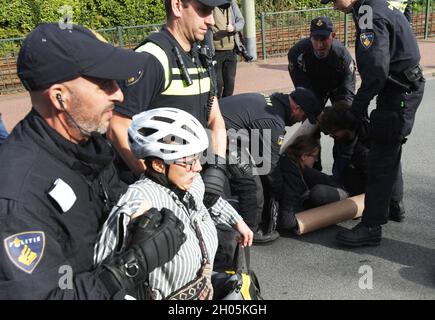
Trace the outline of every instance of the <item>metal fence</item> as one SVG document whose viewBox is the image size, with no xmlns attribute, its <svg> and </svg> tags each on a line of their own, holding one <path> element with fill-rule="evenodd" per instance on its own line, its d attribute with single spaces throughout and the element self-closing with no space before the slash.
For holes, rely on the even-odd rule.
<svg viewBox="0 0 435 320">
<path fill-rule="evenodd" d="M 257 37 L 257 43 L 261 43 L 261 52 L 259 47 L 258 57 L 264 59 L 268 57 L 273 57 L 286 55 L 290 47 L 294 45 L 300 38 L 309 37 L 310 21 L 316 17 L 323 16 L 329 16 L 334 25 L 337 36 L 346 46 L 353 46 L 355 42 L 355 27 L 351 17 L 329 7 L 315 9 L 262 13 L 261 16 L 261 28 L 260 33 Z M 415 0 L 416 8 L 412 14 L 413 30 L 417 38 L 427 38 L 435 35 L 435 0 Z"/>
<path fill-rule="evenodd" d="M 261 13 L 261 28 L 257 36 L 258 49 L 257 56 L 263 59 L 270 57 L 286 55 L 290 47 L 300 39 L 309 36 L 310 21 L 316 17 L 325 15 L 330 17 L 334 24 L 338 39 L 342 41 L 346 46 L 353 46 L 355 39 L 355 26 L 350 16 L 329 8 L 325 8 L 267 13 Z M 24 90 L 16 74 L 16 62 L 19 50 L 24 38 L 14 38 L 12 39 L 0 39 L 0 94 Z M 134 48 L 150 33 L 159 30 L 162 24 L 118 27 L 97 30 L 110 42 L 116 46 L 127 48 Z M 413 13 L 413 30 L 418 38 L 427 38 L 435 35 L 435 0 L 417 0 L 417 9 Z"/>
<path fill-rule="evenodd" d="M 23 91 L 24 89 L 16 73 L 16 63 L 19 50 L 24 38 L 13 38 L 9 39 L 0 39 L 0 95 L 3 94 Z M 163 24 L 154 24 L 150 25 L 145 25 L 109 28 L 96 30 L 107 40 L 114 45 L 126 48 L 134 48 L 144 40 L 147 35 L 160 29 Z"/>
</svg>

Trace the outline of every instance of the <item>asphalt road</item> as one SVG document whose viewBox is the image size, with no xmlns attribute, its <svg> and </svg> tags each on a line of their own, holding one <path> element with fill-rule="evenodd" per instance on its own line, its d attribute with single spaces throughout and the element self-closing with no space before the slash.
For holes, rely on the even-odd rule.
<svg viewBox="0 0 435 320">
<path fill-rule="evenodd" d="M 390 222 L 383 227 L 383 239 L 380 247 L 367 247 L 352 249 L 340 247 L 335 243 L 335 235 L 340 229 L 353 227 L 359 221 L 350 221 L 300 236 L 294 235 L 280 238 L 270 246 L 254 246 L 251 250 L 251 268 L 257 273 L 264 299 L 375 299 L 435 299 L 435 198 L 432 193 L 435 192 L 435 150 L 434 146 L 435 126 L 434 102 L 435 98 L 435 80 L 429 80 L 426 85 L 425 95 L 417 115 L 413 131 L 403 149 L 402 164 L 405 183 L 405 203 L 407 215 L 404 223 Z M 332 164 L 332 139 L 322 135 L 322 161 L 325 172 L 330 173 Z"/>
</svg>

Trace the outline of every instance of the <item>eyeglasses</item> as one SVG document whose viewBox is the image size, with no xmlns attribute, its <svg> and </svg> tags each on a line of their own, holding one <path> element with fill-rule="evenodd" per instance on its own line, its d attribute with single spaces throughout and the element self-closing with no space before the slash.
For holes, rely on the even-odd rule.
<svg viewBox="0 0 435 320">
<path fill-rule="evenodd" d="M 200 156 L 198 155 L 191 158 L 185 158 L 179 159 L 174 161 L 174 164 L 184 167 L 186 170 L 186 171 L 190 172 L 200 160 Z"/>
</svg>

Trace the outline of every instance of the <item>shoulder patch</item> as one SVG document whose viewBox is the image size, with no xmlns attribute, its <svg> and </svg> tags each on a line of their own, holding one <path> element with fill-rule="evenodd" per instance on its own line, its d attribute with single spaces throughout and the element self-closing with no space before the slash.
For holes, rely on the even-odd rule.
<svg viewBox="0 0 435 320">
<path fill-rule="evenodd" d="M 364 32 L 360 34 L 360 42 L 362 45 L 364 49 L 366 49 L 370 48 L 374 41 L 375 36 L 374 32 Z"/>
<path fill-rule="evenodd" d="M 284 140 L 284 135 L 280 135 L 278 138 L 278 142 L 277 140 L 278 145 L 282 146 L 281 145 L 283 144 Z"/>
<path fill-rule="evenodd" d="M 41 231 L 31 231 L 14 234 L 4 239 L 4 245 L 7 255 L 14 265 L 21 270 L 29 274 L 31 274 L 41 260 L 45 249 L 45 234 Z"/>
<path fill-rule="evenodd" d="M 136 74 L 136 75 L 130 77 L 129 79 L 125 80 L 125 86 L 127 87 L 132 85 L 136 83 L 142 78 L 143 74 L 143 70 L 139 70 Z"/>
</svg>

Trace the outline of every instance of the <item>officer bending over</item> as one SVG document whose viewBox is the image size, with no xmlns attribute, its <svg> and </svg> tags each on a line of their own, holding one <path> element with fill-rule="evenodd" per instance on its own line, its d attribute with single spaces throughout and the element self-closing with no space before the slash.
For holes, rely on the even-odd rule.
<svg viewBox="0 0 435 320">
<path fill-rule="evenodd" d="M 124 253 L 108 260 L 96 269 L 93 264 L 93 248 L 100 228 L 125 187 L 118 178 L 113 162 L 114 152 L 102 135 L 107 129 L 115 103 L 121 103 L 124 97 L 115 80 L 127 79 L 141 71 L 142 58 L 139 54 L 116 48 L 98 39 L 89 29 L 76 25 L 63 30 L 56 24 L 41 24 L 27 36 L 20 51 L 17 66 L 18 75 L 31 96 L 32 110 L 15 128 L 0 150 L 0 240 L 0 299 L 121 299 L 140 282 L 144 281 L 149 272 L 171 260 L 184 241 L 181 222 L 170 211 L 160 212 L 145 203 L 141 213 L 147 212 L 134 220 L 131 227 L 132 237 Z"/>
<path fill-rule="evenodd" d="M 222 113 L 227 129 L 237 133 L 247 132 L 247 136 L 240 133 L 241 139 L 248 139 L 249 152 L 258 168 L 257 173 L 262 174 L 266 198 L 266 203 L 269 204 L 271 198 L 280 193 L 281 185 L 279 172 L 270 175 L 271 171 L 276 171 L 279 158 L 280 147 L 283 142 L 285 133 L 285 127 L 307 119 L 314 124 L 321 110 L 318 101 L 312 92 L 304 88 L 297 88 L 290 94 L 275 93 L 270 96 L 258 93 L 247 93 L 223 98 L 220 103 Z M 231 190 L 239 199 L 239 212 L 254 233 L 254 243 L 266 243 L 276 240 L 279 236 L 275 229 L 269 226 L 268 230 L 262 230 L 259 226 L 260 222 L 258 218 L 263 210 L 263 194 L 262 185 L 259 177 L 252 174 L 239 175 L 235 174 L 230 179 Z M 228 132 L 230 144 L 234 144 L 233 136 Z M 259 137 L 254 133 L 258 129 Z M 259 150 L 262 154 L 256 152 L 252 150 Z M 269 129 L 270 135 L 265 134 Z M 243 161 L 243 151 L 241 155 Z"/>
<path fill-rule="evenodd" d="M 382 225 L 388 222 L 390 204 L 394 183 L 399 179 L 403 179 L 400 165 L 402 146 L 413 127 L 416 111 L 422 100 L 425 82 L 419 62 L 420 56 L 418 45 L 410 26 L 402 12 L 386 1 L 362 0 L 333 0 L 334 8 L 345 13 L 352 13 L 356 26 L 356 59 L 362 82 L 350 109 L 352 115 L 361 120 L 366 117 L 369 103 L 377 95 L 376 108 L 370 115 L 371 144 L 368 159 L 367 181 L 365 191 L 365 206 L 361 222 L 351 230 L 343 231 L 337 234 L 337 239 L 340 244 L 351 246 L 374 245 L 379 245 L 382 237 Z M 321 3 L 327 3 L 331 0 L 322 0 Z"/>
<path fill-rule="evenodd" d="M 294 45 L 288 52 L 288 67 L 291 78 L 295 87 L 304 87 L 310 89 L 315 93 L 323 107 L 329 98 L 333 102 L 341 100 L 352 101 L 355 91 L 355 69 L 354 62 L 349 52 L 339 40 L 335 39 L 335 33 L 331 20 L 324 16 L 313 19 L 310 26 L 310 37 L 301 40 Z"/>
<path fill-rule="evenodd" d="M 334 26 L 329 18 L 325 16 L 321 16 L 312 20 L 310 26 L 310 37 L 300 40 L 288 51 L 289 73 L 295 87 L 299 86 L 311 89 L 315 93 L 323 108 L 329 99 L 333 102 L 343 100 L 351 102 L 355 93 L 355 84 L 356 80 L 355 71 L 355 64 L 349 52 L 339 40 L 335 38 Z M 316 138 L 320 139 L 320 132 L 316 126 L 311 126 L 305 121 L 304 127 L 311 131 Z M 320 155 L 315 165 L 315 169 L 322 170 Z"/>
</svg>

